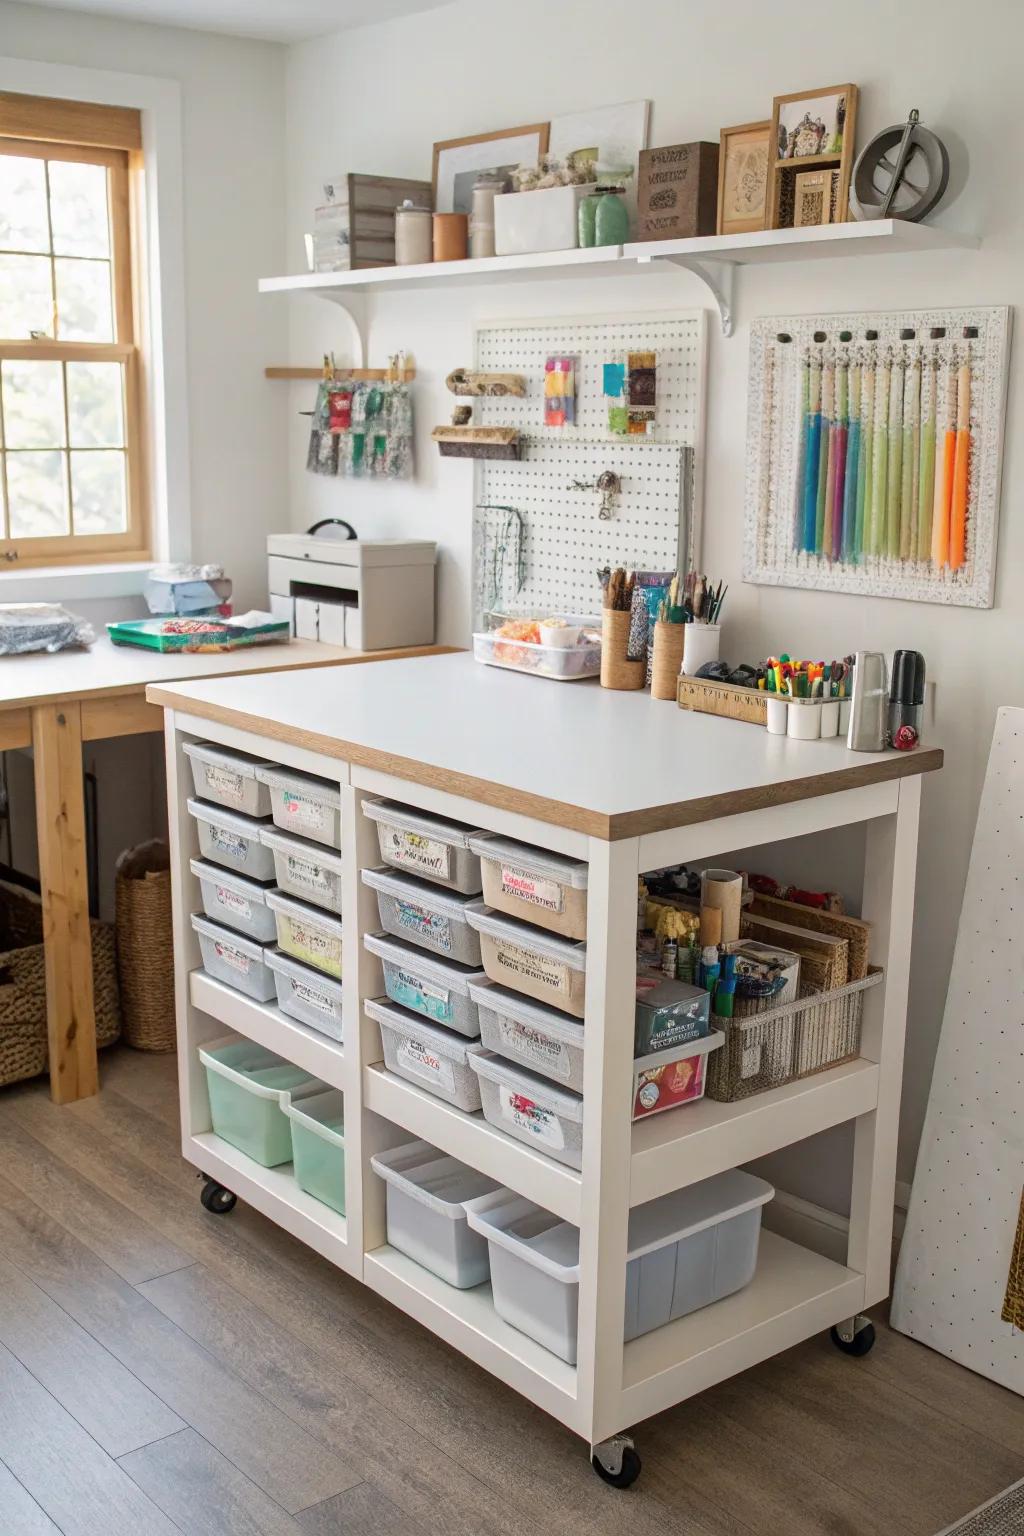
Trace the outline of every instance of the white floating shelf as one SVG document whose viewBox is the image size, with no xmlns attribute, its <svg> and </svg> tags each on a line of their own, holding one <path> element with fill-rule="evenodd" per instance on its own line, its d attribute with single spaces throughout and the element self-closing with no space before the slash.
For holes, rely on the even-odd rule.
<svg viewBox="0 0 1024 1536">
<path fill-rule="evenodd" d="M 284 1057 L 290 1062 L 336 1088 L 344 1090 L 347 1086 L 344 1074 L 344 1054 L 340 1044 L 282 1013 L 275 1005 L 256 1002 L 199 969 L 190 973 L 190 998 L 195 1007 L 237 1032 Z"/>
<path fill-rule="evenodd" d="M 955 248 L 974 248 L 980 243 L 977 237 L 960 235 L 936 226 L 895 219 L 880 219 L 687 239 L 628 243 L 623 248 L 623 259 L 644 262 L 655 260 L 682 262 L 693 259 L 738 265 L 870 254 L 916 253 Z"/>
</svg>

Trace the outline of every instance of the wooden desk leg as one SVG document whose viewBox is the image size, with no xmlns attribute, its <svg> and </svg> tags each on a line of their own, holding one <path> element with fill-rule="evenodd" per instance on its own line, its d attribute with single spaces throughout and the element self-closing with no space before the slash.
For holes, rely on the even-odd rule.
<svg viewBox="0 0 1024 1536">
<path fill-rule="evenodd" d="M 89 922 L 82 754 L 81 707 L 76 701 L 33 708 L 33 737 L 39 866 L 42 897 L 49 1062 L 52 1100 L 66 1103 L 96 1094 L 98 1081 L 91 945 Z"/>
</svg>

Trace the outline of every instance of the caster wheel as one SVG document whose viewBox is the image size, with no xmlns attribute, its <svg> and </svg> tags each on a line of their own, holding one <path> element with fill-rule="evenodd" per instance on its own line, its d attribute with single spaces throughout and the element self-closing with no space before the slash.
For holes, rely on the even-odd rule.
<svg viewBox="0 0 1024 1536">
<path fill-rule="evenodd" d="M 621 1489 L 629 1488 L 638 1478 L 642 1465 L 641 1459 L 630 1439 L 624 1436 L 616 1436 L 597 1447 L 592 1456 L 592 1466 L 599 1477 L 608 1485 Z"/>
<path fill-rule="evenodd" d="M 876 1337 L 874 1326 L 869 1322 L 848 1340 L 843 1338 L 838 1328 L 833 1327 L 829 1333 L 834 1344 L 841 1352 L 856 1358 L 864 1357 L 874 1348 Z"/>
<path fill-rule="evenodd" d="M 220 1215 L 229 1213 L 234 1207 L 237 1201 L 236 1195 L 211 1179 L 206 1181 L 201 1193 L 201 1202 L 204 1208 L 211 1213 Z"/>
</svg>

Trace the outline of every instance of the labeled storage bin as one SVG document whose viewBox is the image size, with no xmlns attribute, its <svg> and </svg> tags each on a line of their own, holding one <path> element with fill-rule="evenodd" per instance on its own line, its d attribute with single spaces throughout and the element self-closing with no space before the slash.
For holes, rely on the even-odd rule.
<svg viewBox="0 0 1024 1536">
<path fill-rule="evenodd" d="M 365 949 L 381 959 L 387 996 L 393 1001 L 469 1038 L 479 1038 L 480 1030 L 477 1003 L 470 993 L 471 983 L 486 991 L 487 983 L 483 972 L 440 957 L 431 957 L 415 946 L 390 936 L 366 934 L 364 938 Z"/>
<path fill-rule="evenodd" d="M 499 1190 L 495 1181 L 420 1140 L 371 1156 L 371 1167 L 386 1183 L 388 1243 L 453 1286 L 463 1290 L 486 1282 L 489 1272 L 487 1240 L 468 1226 L 466 1202 Z"/>
<path fill-rule="evenodd" d="M 205 1070 L 214 1132 L 263 1166 L 274 1167 L 292 1161 L 291 1125 L 283 1109 L 286 1103 L 325 1091 L 327 1085 L 272 1052 L 234 1034 L 200 1047 L 198 1053 Z"/>
<path fill-rule="evenodd" d="M 286 954 L 332 976 L 340 978 L 342 969 L 342 924 L 340 918 L 276 890 L 268 893 L 267 902 L 275 916 L 278 944 Z"/>
<path fill-rule="evenodd" d="M 571 1092 L 532 1072 L 489 1051 L 484 1051 L 471 1057 L 469 1065 L 479 1078 L 481 1102 L 484 1116 L 492 1125 L 560 1162 L 577 1169 L 582 1167 L 583 1100 L 580 1094 Z"/>
<path fill-rule="evenodd" d="M 304 1191 L 341 1214 L 345 1215 L 345 1165 L 344 1098 L 340 1090 L 330 1089 L 294 1101 L 288 1100 L 282 1105 L 291 1127 L 292 1158 L 295 1180 Z"/>
<path fill-rule="evenodd" d="M 195 794 L 200 798 L 251 816 L 263 818 L 271 815 L 270 790 L 257 778 L 257 769 L 272 766 L 265 761 L 246 753 L 209 742 L 185 742 L 182 749 L 189 759 Z"/>
<path fill-rule="evenodd" d="M 632 1120 L 638 1119 L 699 1100 L 705 1095 L 708 1055 L 724 1046 L 725 1038 L 721 1032 L 714 1032 L 685 1044 L 663 1049 L 634 1060 L 634 1090 Z"/>
<path fill-rule="evenodd" d="M 266 962 L 273 976 L 278 1005 L 282 1012 L 338 1042 L 343 1039 L 342 986 L 341 982 L 292 958 L 278 949 L 269 949 L 266 955 Z"/>
<path fill-rule="evenodd" d="M 268 882 L 274 879 L 274 865 L 272 851 L 261 843 L 261 822 L 251 817 L 193 799 L 188 799 L 187 806 L 189 813 L 196 821 L 200 851 L 203 858 L 257 881 Z"/>
<path fill-rule="evenodd" d="M 478 968 L 481 964 L 481 942 L 470 922 L 471 915 L 483 911 L 482 902 L 443 891 L 407 874 L 386 869 L 363 869 L 362 881 L 376 891 L 381 924 L 387 932 L 435 953 L 442 954 L 464 965 Z"/>
<path fill-rule="evenodd" d="M 363 800 L 363 811 L 377 826 L 381 860 L 387 865 L 405 870 L 421 878 L 467 895 L 478 895 L 481 889 L 480 859 L 470 848 L 470 839 L 477 835 L 477 831 L 469 826 L 383 800 Z"/>
<path fill-rule="evenodd" d="M 546 934 L 523 922 L 480 908 L 467 912 L 468 920 L 479 936 L 483 968 L 490 979 L 580 1018 L 585 1014 L 586 945 Z"/>
<path fill-rule="evenodd" d="M 278 887 L 283 891 L 334 913 L 340 913 L 342 906 L 342 856 L 308 839 L 266 824 L 261 833 L 261 840 L 272 855 L 274 876 Z"/>
<path fill-rule="evenodd" d="M 482 1047 L 439 1025 L 435 1025 L 382 997 L 364 1002 L 366 1014 L 380 1025 L 385 1063 L 389 1070 L 460 1109 L 470 1113 L 481 1109 L 480 1088 L 470 1064 Z"/>
<path fill-rule="evenodd" d="M 539 925 L 565 937 L 586 939 L 588 863 L 497 836 L 484 835 L 472 838 L 470 847 L 480 857 L 483 899 L 490 907 Z"/>
<path fill-rule="evenodd" d="M 275 995 L 274 979 L 266 961 L 269 946 L 262 944 L 210 920 L 202 914 L 192 913 L 190 922 L 198 937 L 204 969 L 208 974 L 259 1002 L 269 1002 Z"/>
<path fill-rule="evenodd" d="M 260 943 L 270 942 L 277 936 L 274 915 L 266 903 L 267 886 L 200 859 L 191 859 L 190 866 L 192 873 L 199 879 L 204 910 L 207 916 Z"/>
<path fill-rule="evenodd" d="M 340 801 L 340 787 L 330 781 L 283 766 L 268 764 L 258 768 L 259 781 L 269 792 L 271 813 L 275 824 L 283 829 L 314 840 L 336 849 L 341 848 Z"/>
<path fill-rule="evenodd" d="M 531 1001 L 502 987 L 470 984 L 470 997 L 477 1006 L 482 1044 L 490 1050 L 578 1093 L 583 1093 L 584 1051 L 584 1029 L 582 1024 L 564 1014 Z"/>
<path fill-rule="evenodd" d="M 762 1207 L 774 1196 L 772 1185 L 740 1170 L 730 1170 L 631 1210 L 629 1217 L 624 1335 L 627 1341 L 734 1293 L 749 1283 L 756 1269 Z M 519 1196 L 501 1190 L 470 1202 L 467 1212 L 469 1225 L 488 1240 L 494 1306 L 500 1317 L 570 1363 L 576 1363 L 579 1273 L 579 1230 Z"/>
</svg>

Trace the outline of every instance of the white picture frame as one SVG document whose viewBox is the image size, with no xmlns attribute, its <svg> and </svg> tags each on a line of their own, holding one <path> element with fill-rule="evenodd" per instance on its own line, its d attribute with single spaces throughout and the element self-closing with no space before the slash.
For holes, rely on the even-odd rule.
<svg viewBox="0 0 1024 1536">
<path fill-rule="evenodd" d="M 435 143 L 433 147 L 433 176 L 434 210 L 441 213 L 471 213 L 472 182 L 484 171 L 503 170 L 509 174 L 520 165 L 536 165 L 548 148 L 549 124 L 541 123 Z"/>
</svg>

